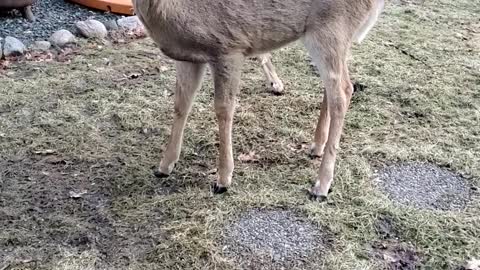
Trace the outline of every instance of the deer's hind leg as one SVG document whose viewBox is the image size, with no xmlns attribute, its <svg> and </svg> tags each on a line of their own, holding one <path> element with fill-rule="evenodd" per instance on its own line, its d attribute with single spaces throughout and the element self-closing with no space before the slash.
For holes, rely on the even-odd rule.
<svg viewBox="0 0 480 270">
<path fill-rule="evenodd" d="M 325 200 L 333 180 L 337 152 L 344 123 L 345 114 L 348 108 L 353 91 L 353 87 L 350 81 L 346 58 L 351 45 L 349 39 L 331 33 L 343 33 L 326 27 L 318 32 L 308 33 L 304 39 L 305 45 L 315 63 L 317 64 L 324 82 L 326 91 L 326 103 L 321 106 L 328 105 L 322 111 L 317 129 L 318 135 L 315 140 L 321 145 L 325 139 L 325 134 L 329 133 L 323 151 L 323 158 L 320 167 L 319 173 L 315 183 L 310 192 L 313 198 Z"/>
<path fill-rule="evenodd" d="M 156 177 L 164 177 L 170 174 L 179 158 L 181 150 L 183 139 L 184 130 L 188 116 L 190 112 L 195 95 L 201 86 L 206 66 L 205 64 L 198 64 L 187 62 L 179 62 L 176 63 L 176 82 L 174 112 L 174 118 L 169 141 L 159 166 L 155 173 Z"/>
<path fill-rule="evenodd" d="M 262 67 L 264 73 L 267 80 L 267 83 L 272 92 L 276 95 L 282 95 L 284 90 L 284 86 L 282 81 L 278 76 L 275 68 L 271 61 L 271 54 L 267 53 L 266 54 L 262 54 L 257 56 L 257 59 L 260 63 Z"/>
<path fill-rule="evenodd" d="M 218 170 L 218 179 L 214 186 L 213 191 L 218 194 L 226 192 L 228 188 L 231 184 L 234 167 L 234 163 L 232 145 L 232 132 L 233 118 L 236 102 L 236 97 L 239 90 L 240 79 L 242 66 L 245 59 L 244 54 L 225 55 L 210 64 L 213 70 L 215 90 L 214 105 L 219 128 L 219 137 L 220 143 L 219 147 Z"/>
<path fill-rule="evenodd" d="M 325 92 L 323 98 L 321 106 L 321 110 L 314 136 L 313 142 L 310 148 L 310 155 L 315 158 L 318 157 L 322 157 L 326 143 L 328 139 L 329 130 L 330 122 L 330 116 L 328 110 L 328 99 L 327 92 Z"/>
</svg>

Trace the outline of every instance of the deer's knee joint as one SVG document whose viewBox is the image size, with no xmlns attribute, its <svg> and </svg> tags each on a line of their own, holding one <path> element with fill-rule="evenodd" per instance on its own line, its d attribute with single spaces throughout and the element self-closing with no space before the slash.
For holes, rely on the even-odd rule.
<svg viewBox="0 0 480 270">
<path fill-rule="evenodd" d="M 339 148 L 338 144 L 334 143 L 335 144 L 328 145 L 325 147 L 324 152 L 324 156 L 327 155 L 331 155 L 329 156 L 336 155 L 337 152 Z"/>
<path fill-rule="evenodd" d="M 188 113 L 188 112 L 184 107 L 180 106 L 176 106 L 178 105 L 174 106 L 174 113 L 175 117 L 180 118 L 186 117 Z"/>
<path fill-rule="evenodd" d="M 214 107 L 215 105 L 215 112 L 218 118 L 228 118 L 230 114 L 232 116 L 234 104 L 229 102 L 221 101 L 216 101 Z"/>
<path fill-rule="evenodd" d="M 335 114 L 338 113 L 342 113 L 346 110 L 347 106 L 347 98 L 345 94 L 341 93 L 337 95 L 336 95 L 329 99 L 329 103 L 328 108 L 330 112 Z"/>
</svg>

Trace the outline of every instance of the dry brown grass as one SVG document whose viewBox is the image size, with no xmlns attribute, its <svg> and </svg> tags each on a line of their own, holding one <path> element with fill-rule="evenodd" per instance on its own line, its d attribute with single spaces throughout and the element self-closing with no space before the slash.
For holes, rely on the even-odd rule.
<svg viewBox="0 0 480 270">
<path fill-rule="evenodd" d="M 253 151 L 260 157 L 257 163 L 237 163 L 233 187 L 227 196 L 213 196 L 209 189 L 216 160 L 216 124 L 212 106 L 212 82 L 208 79 L 198 97 L 188 125 L 182 158 L 173 175 L 164 181 L 152 177 L 151 169 L 159 160 L 170 127 L 174 78 L 173 63 L 159 55 L 157 49 L 147 40 L 111 47 L 85 49 L 69 63 L 41 63 L 29 62 L 13 65 L 0 76 L 0 257 L 12 269 L 85 269 L 89 267 L 133 269 L 235 269 L 235 262 L 222 254 L 221 240 L 226 224 L 250 208 L 286 208 L 301 212 L 314 223 L 328 227 L 335 237 L 334 246 L 323 256 L 323 269 L 381 269 L 384 262 L 368 250 L 385 240 L 377 230 L 378 220 L 391 220 L 397 244 L 411 246 L 420 257 L 419 267 L 425 269 L 455 269 L 466 260 L 480 255 L 480 203 L 477 196 L 463 212 L 426 211 L 399 206 L 388 200 L 372 183 L 373 170 L 384 164 L 406 161 L 426 161 L 449 167 L 466 175 L 474 186 L 480 186 L 480 76 L 478 2 L 467 0 L 452 1 L 434 0 L 419 4 L 402 1 L 389 4 L 380 22 L 366 41 L 354 49 L 351 69 L 354 79 L 369 87 L 356 95 L 348 115 L 337 166 L 336 179 L 329 203 L 319 204 L 308 200 L 304 191 L 315 176 L 314 161 L 309 159 L 302 145 L 309 142 L 320 107 L 322 87 L 318 77 L 309 65 L 304 50 L 295 44 L 274 53 L 274 62 L 286 86 L 286 95 L 277 97 L 270 95 L 263 85 L 263 76 L 257 65 L 251 61 L 246 67 L 234 129 L 234 151 L 236 156 Z M 69 198 L 69 191 L 88 191 L 81 199 Z"/>
</svg>

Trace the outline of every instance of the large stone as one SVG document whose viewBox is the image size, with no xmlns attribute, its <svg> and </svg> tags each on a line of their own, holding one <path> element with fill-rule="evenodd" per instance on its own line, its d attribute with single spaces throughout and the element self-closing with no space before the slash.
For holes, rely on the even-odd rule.
<svg viewBox="0 0 480 270">
<path fill-rule="evenodd" d="M 4 38 L 0 37 L 0 59 L 4 58 L 3 57 L 3 39 Z"/>
<path fill-rule="evenodd" d="M 80 21 L 75 24 L 75 25 L 77 29 L 80 33 L 83 36 L 87 38 L 95 38 L 102 39 L 106 37 L 108 33 L 106 28 L 104 24 L 99 21 L 95 20 L 88 20 L 84 21 Z"/>
<path fill-rule="evenodd" d="M 77 42 L 75 36 L 69 31 L 64 29 L 56 31 L 52 34 L 49 40 L 54 46 L 63 47 L 69 44 Z"/>
<path fill-rule="evenodd" d="M 23 55 L 25 52 L 26 48 L 24 44 L 19 40 L 13 37 L 9 36 L 8 35 L 5 39 L 3 47 L 3 53 L 5 57 L 12 56 L 16 56 Z"/>
<path fill-rule="evenodd" d="M 119 28 L 117 23 L 116 20 L 107 20 L 109 21 L 105 21 L 104 24 L 107 30 L 118 30 L 118 28 Z"/>
<path fill-rule="evenodd" d="M 37 51 L 48 51 L 51 47 L 51 43 L 47 41 L 35 41 L 30 47 L 32 50 Z"/>
<path fill-rule="evenodd" d="M 121 28 L 129 30 L 142 30 L 145 28 L 144 27 L 140 20 L 137 16 L 132 16 L 123 18 L 117 20 L 117 24 L 119 28 Z"/>
</svg>

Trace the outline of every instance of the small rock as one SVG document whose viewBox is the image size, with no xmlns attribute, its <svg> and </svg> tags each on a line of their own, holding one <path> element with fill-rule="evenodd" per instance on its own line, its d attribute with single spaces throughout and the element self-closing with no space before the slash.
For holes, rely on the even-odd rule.
<svg viewBox="0 0 480 270">
<path fill-rule="evenodd" d="M 95 20 L 88 20 L 84 21 L 80 21 L 75 24 L 76 27 L 80 33 L 82 35 L 87 38 L 95 38 L 102 39 L 106 37 L 108 32 L 104 24 L 99 21 Z"/>
<path fill-rule="evenodd" d="M 107 30 L 118 30 L 119 27 L 118 26 L 117 22 L 114 20 L 110 20 L 105 22 L 104 23 L 104 24 Z"/>
<path fill-rule="evenodd" d="M 51 47 L 51 43 L 47 41 L 35 41 L 30 47 L 32 50 L 37 51 L 48 51 Z"/>
<path fill-rule="evenodd" d="M 64 29 L 56 31 L 52 34 L 49 40 L 54 46 L 63 47 L 68 44 L 76 42 L 76 38 L 75 37 L 70 31 Z"/>
<path fill-rule="evenodd" d="M 128 30 L 132 30 L 143 29 L 144 27 L 143 25 L 137 16 L 132 16 L 123 18 L 117 20 L 117 24 L 119 28 L 127 29 Z"/>
<path fill-rule="evenodd" d="M 7 36 L 4 43 L 3 48 L 3 52 L 4 56 L 8 57 L 9 56 L 16 56 L 23 55 L 26 49 L 25 45 L 19 40 L 13 37 L 9 36 Z"/>
</svg>

